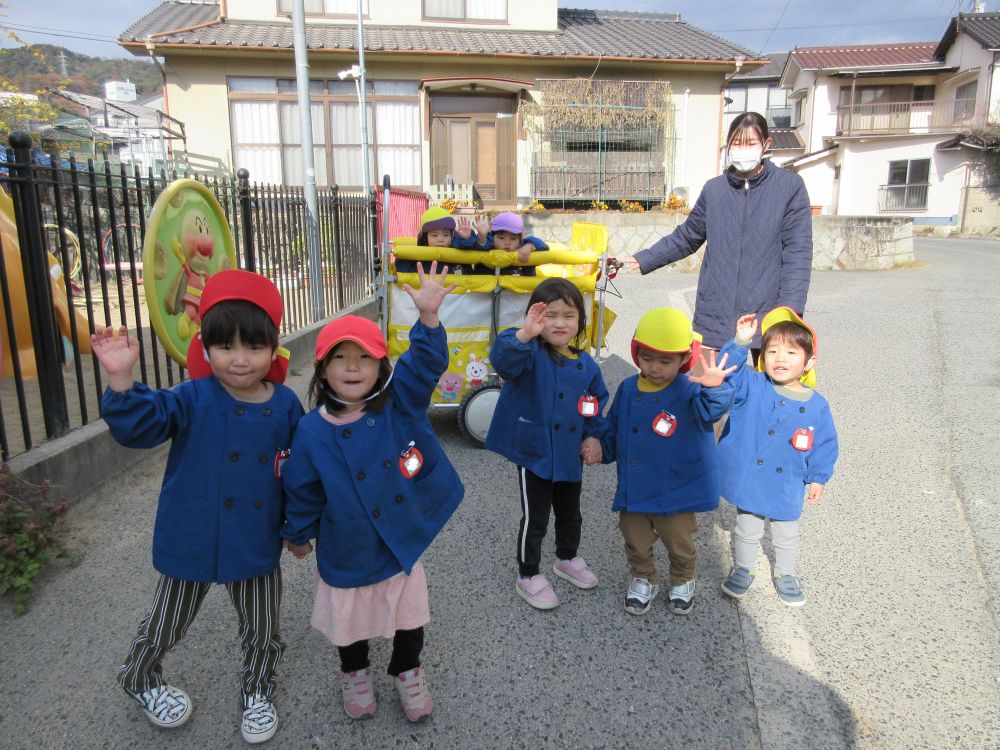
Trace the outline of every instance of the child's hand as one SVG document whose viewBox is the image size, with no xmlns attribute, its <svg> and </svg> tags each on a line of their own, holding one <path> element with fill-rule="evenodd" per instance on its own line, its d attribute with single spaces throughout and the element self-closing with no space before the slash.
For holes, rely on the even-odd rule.
<svg viewBox="0 0 1000 750">
<path fill-rule="evenodd" d="M 444 282 L 447 274 L 448 266 L 443 266 L 439 276 L 437 270 L 437 261 L 432 261 L 429 273 L 425 274 L 422 263 L 418 262 L 416 266 L 420 282 L 420 289 L 414 289 L 408 284 L 403 284 L 403 289 L 409 294 L 420 314 L 420 321 L 429 328 L 435 328 L 440 323 L 438 312 L 444 298 L 456 288 L 455 284 L 445 287 Z"/>
<path fill-rule="evenodd" d="M 709 361 L 705 360 L 705 350 L 701 351 L 701 360 L 703 368 L 701 376 L 688 374 L 688 379 L 693 382 L 707 388 L 718 387 L 725 381 L 725 377 L 739 369 L 736 365 L 724 369 L 728 357 L 727 353 L 723 355 L 720 361 L 716 365 L 716 352 L 713 350 L 709 350 Z"/>
<path fill-rule="evenodd" d="M 112 390 L 120 392 L 130 389 L 133 381 L 133 368 L 139 357 L 139 343 L 137 339 L 128 335 L 127 330 L 124 326 L 116 331 L 111 327 L 97 327 L 91 338 L 92 350 L 109 375 L 109 386 Z"/>
<path fill-rule="evenodd" d="M 737 322 L 736 329 L 736 334 L 737 338 L 743 341 L 748 341 L 752 340 L 757 331 L 758 325 L 755 314 L 748 314 L 740 317 Z"/>
<path fill-rule="evenodd" d="M 540 334 L 545 326 L 547 306 L 545 302 L 537 302 L 530 307 L 526 314 L 524 326 L 518 330 L 516 337 L 524 343 L 526 343 Z"/>
<path fill-rule="evenodd" d="M 482 216 L 477 216 L 473 225 L 478 237 L 478 243 L 481 245 L 485 245 L 490 229 L 490 219 L 484 215 Z"/>
<path fill-rule="evenodd" d="M 518 262 L 523 264 L 528 262 L 531 253 L 534 249 L 534 246 L 529 242 L 525 242 L 517 251 Z"/>
<path fill-rule="evenodd" d="M 472 233 L 472 226 L 467 217 L 462 216 L 457 219 L 456 226 L 456 232 L 461 238 L 466 240 L 470 238 Z"/>
<path fill-rule="evenodd" d="M 806 497 L 806 502 L 809 504 L 817 504 L 820 500 L 823 494 L 825 487 L 823 484 L 813 482 L 809 484 Z"/>
<path fill-rule="evenodd" d="M 601 462 L 603 458 L 603 452 L 600 441 L 593 437 L 587 437 L 581 442 L 580 454 L 585 465 L 593 465 Z"/>
<path fill-rule="evenodd" d="M 298 559 L 303 559 L 312 551 L 313 547 L 311 543 L 307 541 L 303 544 L 294 544 L 284 539 L 283 544 L 284 548 L 294 555 Z"/>
</svg>

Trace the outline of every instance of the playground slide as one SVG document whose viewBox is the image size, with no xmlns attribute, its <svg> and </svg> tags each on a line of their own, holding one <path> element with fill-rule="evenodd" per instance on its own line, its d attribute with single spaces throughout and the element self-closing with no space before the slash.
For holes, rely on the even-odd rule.
<svg viewBox="0 0 1000 750">
<path fill-rule="evenodd" d="M 37 377 L 37 366 L 35 361 L 32 335 L 27 305 L 25 284 L 12 201 L 7 192 L 0 187 L 0 241 L 3 247 L 3 256 L 10 296 L 10 306 L 14 317 L 13 326 L 16 338 L 22 377 Z M 86 316 L 75 310 L 70 310 L 67 301 L 65 276 L 57 259 L 50 253 L 48 257 L 54 311 L 61 334 L 67 341 L 71 340 L 70 314 L 74 315 L 80 352 L 90 354 L 90 328 Z M 0 305 L 0 348 L 2 352 L 2 376 L 13 376 L 13 368 L 8 337 L 8 328 L 4 306 Z"/>
</svg>

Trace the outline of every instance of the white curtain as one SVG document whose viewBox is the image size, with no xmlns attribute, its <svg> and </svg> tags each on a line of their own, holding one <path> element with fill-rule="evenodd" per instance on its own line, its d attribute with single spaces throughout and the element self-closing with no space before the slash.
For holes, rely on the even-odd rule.
<svg viewBox="0 0 1000 750">
<path fill-rule="evenodd" d="M 301 146 L 283 147 L 283 160 L 285 184 L 290 185 L 301 186 L 305 184 Z M 316 179 L 316 183 L 320 188 L 328 185 L 327 177 L 326 152 L 323 147 L 314 148 L 314 159 Z"/>
<path fill-rule="evenodd" d="M 238 146 L 234 148 L 234 162 L 236 169 L 245 168 L 249 171 L 251 182 L 281 185 L 282 181 L 281 149 L 277 146 L 258 146 L 254 147 Z"/>
<path fill-rule="evenodd" d="M 237 101 L 232 103 L 233 135 L 234 144 L 276 144 L 280 142 L 277 102 L 247 102 Z"/>
<path fill-rule="evenodd" d="M 429 17 L 438 18 L 463 18 L 463 0 L 424 0 L 424 15 Z"/>
<path fill-rule="evenodd" d="M 504 20 L 506 17 L 506 0 L 467 0 L 467 18 L 471 19 Z"/>
<path fill-rule="evenodd" d="M 301 140 L 300 135 L 299 108 L 297 103 L 281 102 L 279 111 L 281 124 L 282 142 L 288 144 L 299 144 Z M 314 144 L 321 144 L 325 142 L 325 130 L 323 122 L 323 105 L 319 103 L 310 103 L 312 134 Z"/>
<path fill-rule="evenodd" d="M 328 14 L 337 14 L 356 15 L 358 5 L 357 0 L 323 0 L 323 11 Z M 363 0 L 362 5 L 362 15 L 368 15 L 368 0 Z"/>
</svg>

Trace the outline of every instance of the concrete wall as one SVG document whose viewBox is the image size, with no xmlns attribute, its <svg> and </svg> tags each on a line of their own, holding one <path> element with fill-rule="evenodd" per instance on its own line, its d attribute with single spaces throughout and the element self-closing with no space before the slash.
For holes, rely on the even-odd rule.
<svg viewBox="0 0 1000 750">
<path fill-rule="evenodd" d="M 813 217 L 814 249 L 813 268 L 819 270 L 873 270 L 890 268 L 900 263 L 913 262 L 912 223 L 909 218 L 874 216 L 834 216 L 818 215 Z M 568 214 L 540 212 L 524 214 L 525 232 L 541 237 L 547 241 L 568 243 L 572 224 L 576 221 L 588 221 L 605 224 L 609 231 L 609 253 L 620 257 L 632 254 L 650 246 L 669 233 L 686 218 L 684 214 L 653 212 L 638 214 L 603 212 Z M 693 271 L 700 267 L 703 249 L 671 266 L 670 270 L 681 272 Z"/>
</svg>

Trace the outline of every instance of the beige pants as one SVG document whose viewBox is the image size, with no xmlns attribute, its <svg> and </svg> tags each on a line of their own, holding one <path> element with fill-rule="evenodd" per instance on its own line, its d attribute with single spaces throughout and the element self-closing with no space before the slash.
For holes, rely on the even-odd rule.
<svg viewBox="0 0 1000 750">
<path fill-rule="evenodd" d="M 644 578 L 654 584 L 659 583 L 659 574 L 656 568 L 653 548 L 658 538 L 668 551 L 670 584 L 676 587 L 694 579 L 697 557 L 697 551 L 694 539 L 697 528 L 696 513 L 687 512 L 670 515 L 658 515 L 621 511 L 619 515 L 619 525 L 625 544 L 625 550 L 631 576 L 637 578 Z"/>
</svg>

